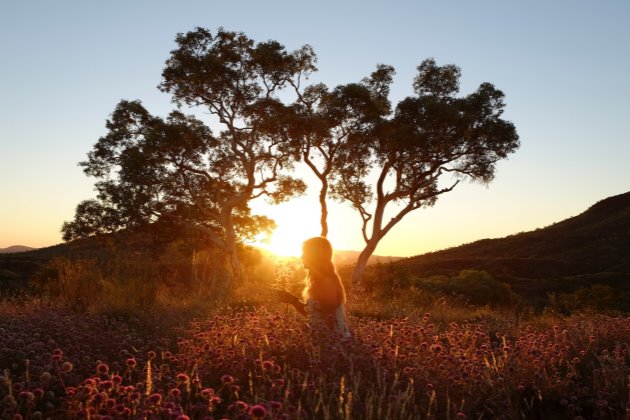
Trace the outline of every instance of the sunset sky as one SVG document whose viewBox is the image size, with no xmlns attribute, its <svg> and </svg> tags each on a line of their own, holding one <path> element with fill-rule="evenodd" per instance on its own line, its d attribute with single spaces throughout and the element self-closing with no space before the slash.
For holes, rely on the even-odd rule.
<svg viewBox="0 0 630 420">
<path fill-rule="evenodd" d="M 490 237 L 498 237 L 542 227 L 578 214 L 600 199 L 630 191 L 630 1 L 432 1 L 230 1 L 26 1 L 0 2 L 0 248 L 18 244 L 40 248 L 61 242 L 60 226 L 73 217 L 77 203 L 94 196 L 93 183 L 77 165 L 105 131 L 105 121 L 121 99 L 140 99 L 150 112 L 164 116 L 173 108 L 169 96 L 157 90 L 165 60 L 175 45 L 175 34 L 199 27 L 240 31 L 257 41 L 276 40 L 292 50 L 309 43 L 318 55 L 318 71 L 311 79 L 331 86 L 360 80 L 381 63 L 392 65 L 397 71 L 391 97 L 394 103 L 412 93 L 411 85 L 418 63 L 431 56 L 440 64 L 456 64 L 462 68 L 461 94 L 468 94 L 483 82 L 491 82 L 506 94 L 504 118 L 515 123 L 522 144 L 519 150 L 497 166 L 496 179 L 488 185 L 466 183 L 440 198 L 433 208 L 421 209 L 407 216 L 380 244 L 375 254 L 408 256 Z M 305 170 L 304 179 L 313 185 L 310 195 L 274 208 L 259 202 L 253 208 L 278 220 L 278 236 L 290 247 L 319 232 L 317 186 Z M 358 216 L 345 204 L 331 205 L 330 237 L 336 249 L 362 249 Z"/>
</svg>

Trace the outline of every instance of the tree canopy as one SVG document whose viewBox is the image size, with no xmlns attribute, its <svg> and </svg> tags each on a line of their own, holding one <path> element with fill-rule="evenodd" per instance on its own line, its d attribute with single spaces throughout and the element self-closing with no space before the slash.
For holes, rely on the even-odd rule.
<svg viewBox="0 0 630 420">
<path fill-rule="evenodd" d="M 504 106 L 504 94 L 489 83 L 482 83 L 476 91 L 466 96 L 458 96 L 461 70 L 455 65 L 438 66 L 434 59 L 427 59 L 420 64 L 413 83 L 414 95 L 401 100 L 392 111 L 388 97 L 394 73 L 392 66 L 379 65 L 374 73 L 360 83 L 339 86 L 322 103 L 319 112 L 325 114 L 331 107 L 337 119 L 323 136 L 325 140 L 315 144 L 328 171 L 320 171 L 320 179 L 326 177 L 322 191 L 330 185 L 330 196 L 350 203 L 360 216 L 365 247 L 359 257 L 353 277 L 355 282 L 359 281 L 369 258 L 382 238 L 409 213 L 419 208 L 433 205 L 441 194 L 452 191 L 463 178 L 487 184 L 494 178 L 496 163 L 520 147 L 514 124 L 501 118 Z M 331 102 L 342 106 L 329 107 Z M 392 217 L 386 217 L 386 209 Z"/>
<path fill-rule="evenodd" d="M 139 101 L 120 101 L 107 124 L 108 133 L 98 141 L 82 165 L 86 174 L 96 178 L 97 199 L 79 203 L 74 221 L 64 224 L 62 229 L 66 240 L 120 229 L 165 218 L 204 232 L 212 243 L 226 252 L 236 273 L 241 272 L 235 245 L 241 240 L 273 227 L 273 222 L 264 217 L 251 215 L 248 203 L 262 195 L 277 203 L 303 192 L 306 187 L 302 181 L 287 175 L 299 155 L 289 137 L 287 117 L 294 114 L 280 98 L 283 90 L 300 91 L 302 82 L 314 69 L 315 56 L 309 45 L 290 53 L 276 41 L 256 43 L 243 34 L 219 29 L 215 35 L 202 27 L 176 37 L 178 46 L 167 60 L 160 89 L 171 94 L 177 106 L 199 107 L 212 116 L 221 127 L 219 133 L 212 133 L 207 123 L 176 110 L 165 119 L 151 115 Z"/>
</svg>

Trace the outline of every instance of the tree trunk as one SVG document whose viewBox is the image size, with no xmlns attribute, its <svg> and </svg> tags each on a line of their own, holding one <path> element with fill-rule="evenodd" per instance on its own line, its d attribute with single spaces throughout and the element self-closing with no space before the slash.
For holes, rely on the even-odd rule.
<svg viewBox="0 0 630 420">
<path fill-rule="evenodd" d="M 244 274 L 243 270 L 238 254 L 236 243 L 234 241 L 233 245 L 230 245 L 228 251 L 228 260 L 232 278 L 229 280 L 238 280 L 242 278 Z"/>
<path fill-rule="evenodd" d="M 363 274 L 368 263 L 369 258 L 373 253 L 379 241 L 379 240 L 374 238 L 370 240 L 359 256 L 355 267 L 353 272 L 352 279 L 353 286 L 361 286 L 362 278 Z"/>
<path fill-rule="evenodd" d="M 324 177 L 322 181 L 322 186 L 320 190 L 319 198 L 321 210 L 321 216 L 320 220 L 321 226 L 321 237 L 327 237 L 328 232 L 327 217 L 328 215 L 326 199 L 328 187 L 328 184 Z"/>
<path fill-rule="evenodd" d="M 223 222 L 223 226 L 225 230 L 225 243 L 226 245 L 225 250 L 231 273 L 231 278 L 227 281 L 237 280 L 241 279 L 244 275 L 242 266 L 238 255 L 237 242 L 237 236 L 234 227 L 231 212 L 231 208 L 228 212 L 224 213 Z"/>
</svg>

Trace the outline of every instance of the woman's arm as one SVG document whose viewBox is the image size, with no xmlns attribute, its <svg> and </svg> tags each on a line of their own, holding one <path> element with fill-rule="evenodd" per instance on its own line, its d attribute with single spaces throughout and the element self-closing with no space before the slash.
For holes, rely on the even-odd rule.
<svg viewBox="0 0 630 420">
<path fill-rule="evenodd" d="M 282 302 L 290 304 L 301 314 L 306 317 L 308 314 L 306 310 L 306 305 L 302 302 L 295 296 L 289 292 L 282 290 L 276 290 L 277 295 L 279 300 Z"/>
</svg>

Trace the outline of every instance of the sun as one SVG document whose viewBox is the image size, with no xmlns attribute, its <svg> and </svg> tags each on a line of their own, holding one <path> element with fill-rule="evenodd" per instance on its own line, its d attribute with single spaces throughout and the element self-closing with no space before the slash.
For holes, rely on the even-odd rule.
<svg viewBox="0 0 630 420">
<path fill-rule="evenodd" d="M 297 257 L 301 256 L 302 248 L 302 243 L 307 239 L 314 236 L 318 236 L 320 227 L 318 223 L 319 217 L 318 208 L 305 200 L 301 199 L 297 199 L 287 203 L 260 209 L 260 213 L 265 214 L 276 222 L 277 227 L 268 240 L 264 240 L 263 235 L 257 238 L 251 245 L 265 249 L 279 256 L 286 257 Z"/>
<path fill-rule="evenodd" d="M 271 236 L 267 241 L 263 240 L 256 241 L 253 245 L 267 250 L 278 256 L 287 257 L 299 257 L 301 254 L 303 241 L 309 238 L 303 233 L 303 229 L 297 229 L 289 223 L 286 223 L 278 226 Z"/>
<path fill-rule="evenodd" d="M 303 240 L 301 237 L 299 238 L 284 229 L 278 228 L 272 235 L 268 244 L 263 244 L 263 247 L 276 255 L 286 257 L 297 257 L 301 255 L 301 244 Z"/>
</svg>

